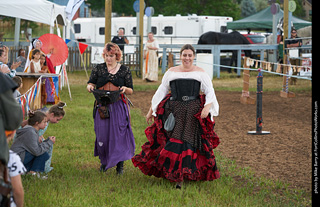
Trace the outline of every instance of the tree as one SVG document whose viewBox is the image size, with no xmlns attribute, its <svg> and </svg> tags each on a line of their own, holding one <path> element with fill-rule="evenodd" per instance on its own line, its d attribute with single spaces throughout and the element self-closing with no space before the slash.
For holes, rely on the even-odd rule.
<svg viewBox="0 0 320 207">
<path fill-rule="evenodd" d="M 155 15 L 162 14 L 168 16 L 174 16 L 177 14 L 185 15 L 192 14 L 203 15 L 226 16 L 230 16 L 236 19 L 240 18 L 240 9 L 238 4 L 233 0 L 145 0 L 146 6 L 152 6 L 155 11 Z M 112 0 L 112 10 L 117 13 L 121 15 L 128 16 L 135 15 L 133 8 L 133 4 L 135 0 L 125 0 L 127 1 L 119 0 Z M 88 0 L 87 3 L 89 3 L 92 10 L 104 10 L 105 0 Z"/>
<path fill-rule="evenodd" d="M 251 1 L 253 0 L 243 0 L 241 3 L 241 17 L 244 17 L 242 18 L 255 14 L 256 12 L 256 8 L 253 2 Z"/>
<path fill-rule="evenodd" d="M 268 1 L 264 0 L 252 0 L 256 8 L 257 13 L 258 12 L 268 7 L 269 6 L 271 5 L 268 5 Z"/>
<path fill-rule="evenodd" d="M 165 0 L 164 9 L 164 15 L 172 15 L 179 14 L 183 15 L 194 14 L 200 15 L 223 16 L 230 16 L 236 19 L 240 17 L 240 10 L 237 4 L 236 3 L 235 5 L 233 0 L 222 0 L 224 1 L 218 0 Z"/>
</svg>

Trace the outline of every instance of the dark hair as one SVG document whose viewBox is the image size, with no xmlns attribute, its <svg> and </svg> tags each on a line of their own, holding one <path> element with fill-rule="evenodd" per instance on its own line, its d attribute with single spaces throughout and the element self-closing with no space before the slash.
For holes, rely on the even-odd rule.
<svg viewBox="0 0 320 207">
<path fill-rule="evenodd" d="M 186 44 L 181 48 L 180 52 L 180 56 L 184 50 L 188 50 L 188 49 L 192 50 L 192 51 L 195 56 L 195 51 L 194 47 L 190 44 Z"/>
<path fill-rule="evenodd" d="M 20 56 L 22 51 L 25 51 L 25 49 L 21 48 L 20 50 L 19 48 L 18 55 L 19 56 Z"/>
<path fill-rule="evenodd" d="M 63 108 L 67 105 L 66 104 L 65 102 L 61 102 L 61 100 L 58 104 L 54 105 L 49 109 L 49 113 L 53 113 L 54 115 L 54 117 L 58 117 L 66 115 L 65 114 L 65 112 Z"/>
<path fill-rule="evenodd" d="M 18 87 L 20 87 L 22 83 L 22 78 L 19 76 L 14 76 L 12 79 L 13 81 L 17 83 Z"/>
<path fill-rule="evenodd" d="M 0 56 L 2 56 L 2 55 L 5 51 L 2 49 L 0 49 Z"/>
<path fill-rule="evenodd" d="M 46 119 L 46 114 L 44 112 L 40 111 L 31 111 L 31 109 L 28 113 L 29 118 L 28 121 L 28 125 L 34 126 L 36 123 L 40 123 L 42 122 L 45 117 Z"/>
<path fill-rule="evenodd" d="M 32 52 L 32 60 L 34 57 L 33 56 L 37 53 L 38 53 L 42 54 L 41 53 L 39 49 L 34 49 Z"/>
<path fill-rule="evenodd" d="M 106 53 L 110 53 L 116 56 L 116 60 L 119 61 L 121 60 L 122 54 L 122 53 L 118 45 L 114 43 L 110 42 L 106 44 L 103 50 L 103 57 Z"/>
<path fill-rule="evenodd" d="M 41 52 L 40 60 L 41 58 L 41 57 L 45 57 L 44 66 L 47 66 L 46 55 L 42 53 Z"/>
</svg>

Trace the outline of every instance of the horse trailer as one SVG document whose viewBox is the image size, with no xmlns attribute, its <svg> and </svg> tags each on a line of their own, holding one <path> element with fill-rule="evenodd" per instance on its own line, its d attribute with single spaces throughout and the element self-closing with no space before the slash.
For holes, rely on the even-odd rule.
<svg viewBox="0 0 320 207">
<path fill-rule="evenodd" d="M 151 30 L 153 33 L 159 44 L 196 44 L 200 35 L 204 33 L 210 31 L 223 32 L 227 32 L 227 22 L 233 22 L 233 17 L 215 16 L 198 16 L 194 14 L 189 16 L 183 16 L 179 15 L 173 16 L 166 16 L 160 15 L 155 17 L 151 17 Z M 97 18 L 79 18 L 74 21 L 75 38 L 79 41 L 89 43 L 98 43 L 103 44 L 105 40 L 105 17 L 99 17 Z M 131 45 L 137 43 L 137 17 L 112 17 L 111 37 L 116 36 L 119 29 L 123 29 Z M 144 42 L 146 41 L 147 35 L 147 17 L 144 15 Z"/>
</svg>

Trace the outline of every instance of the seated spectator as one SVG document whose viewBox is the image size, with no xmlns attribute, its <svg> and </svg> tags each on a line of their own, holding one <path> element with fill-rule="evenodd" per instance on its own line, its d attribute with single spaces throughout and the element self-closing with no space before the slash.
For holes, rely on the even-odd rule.
<svg viewBox="0 0 320 207">
<path fill-rule="evenodd" d="M 32 57 L 29 67 L 27 71 L 27 73 L 39 73 L 41 71 L 41 67 L 40 62 L 41 51 L 37 49 L 34 49 L 32 52 Z"/>
<path fill-rule="evenodd" d="M 46 61 L 46 56 L 43 54 L 41 54 L 40 61 L 41 71 L 43 71 L 43 73 L 48 73 L 49 72 L 48 67 Z"/>
<path fill-rule="evenodd" d="M 45 56 L 44 55 L 40 50 L 36 49 L 32 50 L 32 58 L 30 62 L 30 64 L 26 71 L 28 73 L 46 73 L 48 72 L 48 68 L 41 65 L 41 56 Z"/>
<path fill-rule="evenodd" d="M 16 98 L 20 97 L 21 95 L 20 90 L 23 86 L 22 79 L 20 76 L 16 76 L 11 79 L 18 85 L 18 87 L 13 93 L 13 97 Z"/>
<path fill-rule="evenodd" d="M 9 174 L 9 180 L 11 183 L 12 189 L 10 199 L 10 206 L 22 207 L 24 202 L 24 191 L 22 183 L 21 176 L 22 175 L 26 172 L 26 169 L 21 161 L 20 157 L 15 153 L 11 150 L 9 150 L 9 160 L 8 164 Z M 11 136 L 7 137 L 7 142 L 9 143 L 13 137 L 13 133 Z"/>
<path fill-rule="evenodd" d="M 41 40 L 37 39 L 34 39 L 32 42 L 33 49 L 30 51 L 29 56 L 29 60 L 33 59 L 32 58 L 32 54 L 33 50 L 37 49 L 40 50 L 41 54 L 44 54 L 46 58 L 46 63 L 48 67 L 48 71 L 51 73 L 55 73 L 55 70 L 53 65 L 50 59 L 50 57 L 53 51 L 51 51 L 47 54 L 44 53 L 41 49 L 42 45 L 43 45 Z"/>
<path fill-rule="evenodd" d="M 51 146 L 55 143 L 55 137 L 50 137 L 44 141 L 40 142 L 38 132 L 41 129 L 45 129 L 47 125 L 47 121 L 46 114 L 40 111 L 29 111 L 29 115 L 28 124 L 22 128 L 17 130 L 17 136 L 12 145 L 11 150 L 18 154 L 26 168 L 28 173 L 32 175 L 35 175 L 40 178 L 46 179 L 47 177 L 40 174 L 42 172 L 44 172 L 45 167 L 45 163 L 49 158 L 48 150 L 49 150 Z"/>
<path fill-rule="evenodd" d="M 18 57 L 16 58 L 16 62 L 21 62 L 20 66 L 15 70 L 18 72 L 23 72 L 25 68 L 26 63 L 25 50 L 23 49 L 19 49 L 18 53 Z"/>
<path fill-rule="evenodd" d="M 16 70 L 15 70 L 21 63 L 22 62 L 17 62 L 12 64 L 10 69 L 7 64 L 8 60 L 8 53 L 9 49 L 5 46 L 2 46 L 0 49 L 0 72 L 1 72 L 7 75 L 12 78 L 13 77 L 15 76 L 16 72 Z"/>
</svg>

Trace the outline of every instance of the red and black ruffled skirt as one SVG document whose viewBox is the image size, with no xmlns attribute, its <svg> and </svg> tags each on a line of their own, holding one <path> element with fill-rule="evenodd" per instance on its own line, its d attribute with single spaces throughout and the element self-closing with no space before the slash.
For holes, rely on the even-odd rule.
<svg viewBox="0 0 320 207">
<path fill-rule="evenodd" d="M 134 156 L 132 159 L 134 166 L 137 167 L 146 175 L 165 178 L 173 182 L 180 182 L 184 180 L 192 180 L 196 181 L 200 180 L 207 181 L 216 179 L 220 177 L 217 167 L 213 151 L 220 143 L 219 138 L 214 131 L 214 126 L 215 122 L 211 120 L 209 116 L 202 120 L 200 116 L 205 102 L 205 95 L 200 95 L 200 99 L 195 100 L 187 103 L 170 101 L 171 94 L 168 94 L 158 106 L 157 111 L 157 117 L 155 117 L 154 123 L 144 131 L 148 140 L 142 147 L 141 153 Z M 176 122 L 175 129 L 171 132 L 167 132 L 164 128 L 165 115 L 170 112 L 170 108 L 174 108 L 174 114 Z M 193 108 L 193 114 L 189 115 Z M 168 108 L 169 101 L 170 103 Z"/>
</svg>

